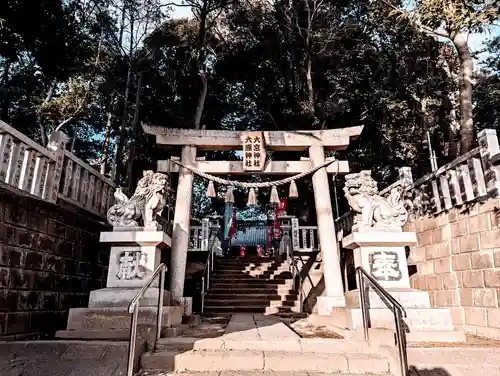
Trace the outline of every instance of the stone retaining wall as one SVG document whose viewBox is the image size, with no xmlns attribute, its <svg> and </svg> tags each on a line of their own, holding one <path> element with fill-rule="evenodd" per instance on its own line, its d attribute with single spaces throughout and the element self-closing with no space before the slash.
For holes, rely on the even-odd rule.
<svg viewBox="0 0 500 376">
<path fill-rule="evenodd" d="M 19 334 L 43 333 L 49 335 L 59 329 L 65 328 L 69 308 L 87 306 L 89 291 L 105 287 L 106 281 L 109 249 L 100 246 L 98 240 L 99 232 L 105 229 L 106 225 L 84 213 L 57 206 L 2 184 L 0 188 L 0 337 Z"/>
<path fill-rule="evenodd" d="M 410 249 L 409 264 L 417 266 L 417 273 L 411 277 L 412 288 L 429 291 L 432 304 L 436 307 L 447 307 L 451 309 L 454 323 L 457 327 L 477 335 L 491 338 L 500 339 L 500 199 L 490 199 L 485 202 L 466 205 L 432 216 L 411 219 L 406 226 L 405 231 L 416 231 L 419 245 Z"/>
</svg>

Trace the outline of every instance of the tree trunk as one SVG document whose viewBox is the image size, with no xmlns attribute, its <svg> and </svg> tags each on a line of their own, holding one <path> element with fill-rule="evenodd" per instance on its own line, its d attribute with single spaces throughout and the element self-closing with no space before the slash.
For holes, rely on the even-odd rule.
<svg viewBox="0 0 500 376">
<path fill-rule="evenodd" d="M 133 136 L 128 163 L 127 169 L 128 191 L 132 192 L 134 182 L 133 177 L 133 167 L 135 159 L 137 152 L 137 144 L 139 141 L 139 134 L 140 120 L 139 122 L 140 104 L 144 73 L 145 72 L 141 71 L 138 78 L 136 96 L 134 116 L 132 125 L 134 138 Z"/>
<path fill-rule="evenodd" d="M 310 114 L 314 115 L 315 111 L 314 94 L 312 76 L 312 64 L 311 43 L 312 13 L 308 1 L 306 1 L 307 15 L 307 27 L 304 31 L 305 35 L 305 44 L 304 48 L 305 52 L 305 63 L 307 94 L 308 99 L 308 103 Z"/>
<path fill-rule="evenodd" d="M 200 16 L 199 30 L 198 41 L 198 69 L 199 67 L 198 75 L 201 85 L 200 92 L 197 104 L 193 121 L 193 127 L 197 130 L 201 128 L 201 121 L 204 109 L 208 88 L 208 86 L 205 68 L 205 58 L 203 49 L 205 44 L 206 38 L 206 24 L 207 14 L 205 9 L 203 9 Z"/>
<path fill-rule="evenodd" d="M 131 14 L 130 25 L 129 57 L 128 67 L 125 90 L 123 100 L 123 104 L 122 115 L 118 132 L 115 138 L 115 148 L 113 157 L 113 161 L 112 180 L 118 183 L 120 178 L 119 173 L 119 168 L 118 164 L 121 163 L 120 158 L 123 148 L 125 135 L 126 125 L 128 118 L 128 99 L 130 92 L 130 88 L 132 72 L 133 61 L 134 39 L 134 20 Z"/>
<path fill-rule="evenodd" d="M 5 63 L 4 71 L 2 75 L 2 82 L 0 86 L 4 95 L 4 97 L 2 100 L 0 111 L 0 119 L 6 122 L 8 122 L 8 110 L 10 106 L 8 98 L 7 88 L 8 78 L 9 80 L 10 68 L 12 63 L 12 59 L 8 59 Z"/>
<path fill-rule="evenodd" d="M 473 116 L 472 101 L 472 89 L 473 67 L 473 61 L 470 54 L 466 37 L 463 33 L 459 33 L 452 39 L 457 49 L 460 65 L 459 69 L 460 77 L 460 153 L 465 154 L 473 148 L 474 142 Z"/>
<path fill-rule="evenodd" d="M 100 172 L 103 176 L 106 172 L 107 162 L 109 150 L 110 139 L 112 124 L 112 120 L 113 116 L 112 111 L 112 107 L 113 99 L 111 99 L 109 106 L 108 104 L 107 115 L 107 120 L 105 130 L 105 134 L 103 146 L 103 153 L 102 160 L 100 168 Z"/>
<path fill-rule="evenodd" d="M 308 104 L 310 113 L 313 114 L 315 113 L 315 108 L 314 93 L 312 77 L 312 58 L 310 53 L 308 51 L 307 55 L 306 68 L 306 82 L 307 86 Z"/>
<path fill-rule="evenodd" d="M 37 112 L 37 119 L 41 136 L 41 139 L 42 145 L 48 146 L 48 134 L 47 129 L 42 118 L 40 109 Z M 47 103 L 47 102 L 51 101 L 52 98 L 54 93 L 57 82 L 55 79 L 51 84 L 48 91 L 45 99 L 43 103 Z"/>
<path fill-rule="evenodd" d="M 458 101 L 457 99 L 459 91 L 449 91 L 447 95 L 447 100 L 450 107 L 448 114 L 450 122 L 448 131 L 448 135 L 449 141 L 447 156 L 452 159 L 458 158 L 459 154 L 459 141 L 460 125 L 457 114 Z M 458 77 L 452 71 L 448 62 L 445 57 L 441 53 L 440 60 L 441 66 L 448 77 L 449 80 L 455 83 L 459 86 L 460 84 Z"/>
<path fill-rule="evenodd" d="M 208 88 L 207 78 L 204 70 L 200 70 L 199 75 L 201 86 L 200 93 L 195 113 L 194 122 L 194 129 L 201 129 L 201 121 L 207 94 Z"/>
<path fill-rule="evenodd" d="M 129 64 L 126 81 L 126 84 L 123 101 L 122 117 L 121 117 L 119 129 L 115 138 L 115 146 L 112 165 L 113 165 L 112 176 L 113 181 L 118 182 L 119 178 L 120 178 L 118 165 L 123 148 L 125 136 L 126 125 L 128 117 L 128 99 L 130 92 L 130 86 L 132 71 L 132 56 L 130 56 Z"/>
</svg>

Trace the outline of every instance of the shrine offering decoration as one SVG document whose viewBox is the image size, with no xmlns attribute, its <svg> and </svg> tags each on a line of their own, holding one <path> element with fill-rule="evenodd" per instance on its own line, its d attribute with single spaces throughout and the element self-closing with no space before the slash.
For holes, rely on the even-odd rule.
<svg viewBox="0 0 500 376">
<path fill-rule="evenodd" d="M 216 197 L 214 182 L 227 186 L 228 188 L 225 198 L 226 203 L 234 203 L 233 187 L 245 188 L 249 189 L 249 198 L 247 204 L 250 205 L 257 205 L 255 189 L 264 188 L 271 188 L 270 203 L 278 205 L 280 202 L 279 196 L 276 187 L 290 183 L 289 198 L 298 198 L 298 193 L 295 181 L 309 175 L 314 173 L 320 169 L 328 166 L 333 163 L 337 163 L 337 172 L 338 174 L 339 164 L 337 158 L 326 162 L 309 170 L 293 176 L 278 180 L 269 182 L 244 182 L 233 180 L 224 179 L 198 170 L 194 167 L 187 165 L 185 165 L 176 160 L 171 160 L 171 162 L 180 166 L 209 181 L 206 195 L 211 198 Z"/>
</svg>

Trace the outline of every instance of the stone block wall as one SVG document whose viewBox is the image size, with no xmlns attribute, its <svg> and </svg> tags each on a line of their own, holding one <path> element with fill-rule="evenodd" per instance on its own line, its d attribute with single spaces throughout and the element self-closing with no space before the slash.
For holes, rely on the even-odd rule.
<svg viewBox="0 0 500 376">
<path fill-rule="evenodd" d="M 452 310 L 454 324 L 459 328 L 480 336 L 500 339 L 500 199 L 490 199 L 485 202 L 460 207 L 432 216 L 410 219 L 404 230 L 417 232 L 418 245 L 411 249 L 408 261 L 417 267 L 417 273 L 411 277 L 412 288 L 429 291 L 432 304 L 436 307 L 446 307 Z"/>
<path fill-rule="evenodd" d="M 5 336 L 37 333 L 50 335 L 56 330 L 65 328 L 68 308 L 87 306 L 90 291 L 105 286 L 106 280 L 109 250 L 99 245 L 98 238 L 99 232 L 106 228 L 104 224 L 81 213 L 46 202 L 5 185 L 0 185 L 0 338 Z"/>
</svg>

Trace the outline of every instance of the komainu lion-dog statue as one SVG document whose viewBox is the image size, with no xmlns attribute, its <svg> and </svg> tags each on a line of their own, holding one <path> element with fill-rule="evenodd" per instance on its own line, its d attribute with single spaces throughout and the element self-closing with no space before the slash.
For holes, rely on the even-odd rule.
<svg viewBox="0 0 500 376">
<path fill-rule="evenodd" d="M 156 173 L 149 170 L 143 172 L 143 176 L 139 181 L 133 196 L 129 199 L 122 191 L 121 188 L 117 188 L 114 196 L 116 200 L 116 204 L 111 207 L 107 213 L 108 222 L 115 228 L 124 227 L 138 227 L 142 224 L 145 228 L 158 229 L 158 224 L 155 216 L 160 215 L 167 203 L 166 197 L 169 187 L 169 177 L 161 173 Z"/>
<path fill-rule="evenodd" d="M 353 231 L 402 231 L 402 227 L 406 222 L 408 218 L 408 213 L 404 205 L 402 198 L 401 187 L 394 187 L 386 199 L 378 194 L 377 182 L 371 176 L 371 171 L 365 170 L 359 173 L 355 173 L 346 175 L 344 191 L 349 204 L 355 213 Z"/>
</svg>

